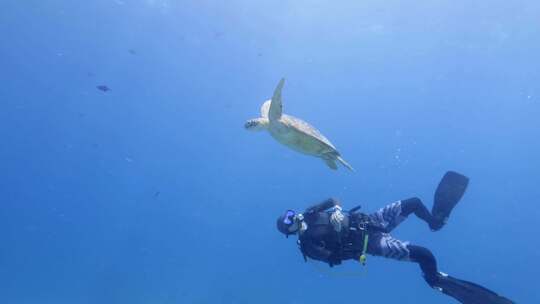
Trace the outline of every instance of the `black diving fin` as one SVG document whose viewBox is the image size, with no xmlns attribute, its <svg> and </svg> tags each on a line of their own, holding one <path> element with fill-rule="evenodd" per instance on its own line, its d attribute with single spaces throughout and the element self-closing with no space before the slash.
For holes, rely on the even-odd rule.
<svg viewBox="0 0 540 304">
<path fill-rule="evenodd" d="M 454 278 L 445 274 L 441 274 L 438 281 L 433 287 L 447 295 L 452 297 L 461 303 L 466 304 L 516 304 L 514 302 L 502 296 L 501 296 L 490 290 L 474 283 Z"/>
<path fill-rule="evenodd" d="M 436 190 L 434 197 L 434 201 L 432 209 L 432 215 L 440 221 L 440 226 L 435 229 L 436 230 L 440 229 L 445 224 L 449 217 L 452 210 L 463 196 L 467 188 L 469 182 L 469 178 L 456 172 L 448 171 L 443 177 Z"/>
</svg>

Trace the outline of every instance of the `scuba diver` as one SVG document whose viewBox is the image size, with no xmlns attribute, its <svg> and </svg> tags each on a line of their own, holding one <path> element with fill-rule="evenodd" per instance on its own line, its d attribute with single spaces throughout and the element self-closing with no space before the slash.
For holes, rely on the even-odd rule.
<svg viewBox="0 0 540 304">
<path fill-rule="evenodd" d="M 431 287 L 465 304 L 510 304 L 514 302 L 476 284 L 455 278 L 439 271 L 435 257 L 429 249 L 393 238 L 389 233 L 413 213 L 419 218 L 426 222 L 432 231 L 438 231 L 445 225 L 453 209 L 462 197 L 468 185 L 469 179 L 465 176 L 455 172 L 449 171 L 442 178 L 435 193 L 433 206 L 430 212 L 418 197 L 411 198 L 395 202 L 371 214 L 366 214 L 359 212 L 360 206 L 354 208 L 347 212 L 343 211 L 338 201 L 330 199 L 309 208 L 302 213 L 289 210 L 277 219 L 277 227 L 279 231 L 287 236 L 297 234 L 298 238 L 298 244 L 305 261 L 309 258 L 327 263 L 331 267 L 338 265 L 345 260 L 355 260 L 365 265 L 366 254 L 394 259 L 402 261 L 411 261 L 419 264 L 425 280 Z"/>
</svg>

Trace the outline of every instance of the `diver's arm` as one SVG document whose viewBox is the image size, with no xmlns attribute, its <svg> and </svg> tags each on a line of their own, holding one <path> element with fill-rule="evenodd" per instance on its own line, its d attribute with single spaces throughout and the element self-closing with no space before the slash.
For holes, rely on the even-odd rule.
<svg viewBox="0 0 540 304">
<path fill-rule="evenodd" d="M 336 206 L 340 206 L 340 204 L 336 199 L 332 198 L 329 198 L 324 201 L 320 203 L 310 207 L 306 209 L 305 214 L 321 212 L 334 207 Z"/>
</svg>

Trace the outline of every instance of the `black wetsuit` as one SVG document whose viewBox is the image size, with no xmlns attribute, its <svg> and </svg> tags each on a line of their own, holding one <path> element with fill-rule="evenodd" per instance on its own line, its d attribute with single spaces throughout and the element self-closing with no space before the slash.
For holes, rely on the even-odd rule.
<svg viewBox="0 0 540 304">
<path fill-rule="evenodd" d="M 330 213 L 329 209 L 337 205 L 336 201 L 332 199 L 327 200 L 309 208 L 304 213 L 304 220 L 308 227 L 304 232 L 300 233 L 299 238 L 300 248 L 304 256 L 317 260 L 325 262 L 332 266 L 340 264 L 343 260 L 352 259 L 357 260 L 361 253 L 363 245 L 363 239 L 359 230 L 350 230 L 358 223 L 360 219 L 370 218 L 366 215 L 361 213 L 356 213 L 352 215 L 346 215 L 344 228 L 338 234 L 330 222 Z M 408 251 L 410 260 L 419 264 L 424 274 L 426 281 L 432 286 L 437 277 L 437 264 L 435 258 L 429 249 L 419 246 L 409 244 L 406 246 Z M 420 199 L 416 198 L 411 198 L 401 201 L 401 211 L 400 216 L 406 217 L 413 213 L 418 217 L 426 222 L 431 227 L 438 227 L 439 221 L 432 216 Z M 370 235 L 370 239 L 376 239 L 376 234 L 384 233 L 384 228 L 378 226 L 374 224 L 368 226 L 368 232 Z M 381 255 L 374 246 L 368 246 L 367 254 L 376 255 Z"/>
</svg>

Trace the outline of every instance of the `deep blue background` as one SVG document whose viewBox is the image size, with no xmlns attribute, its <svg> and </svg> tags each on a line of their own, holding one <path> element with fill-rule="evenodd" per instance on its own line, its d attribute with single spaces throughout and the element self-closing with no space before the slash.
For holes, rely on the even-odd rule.
<svg viewBox="0 0 540 304">
<path fill-rule="evenodd" d="M 399 199 L 418 195 L 430 206 L 434 189 L 446 170 L 457 170 L 471 177 L 470 189 L 443 231 L 434 234 L 413 217 L 395 231 L 394 236 L 432 248 L 443 271 L 485 285 L 521 303 L 538 303 L 537 281 L 540 271 L 538 242 L 540 157 L 540 2 L 534 0 L 348 1 L 297 0 L 293 1 L 183 1 L 161 0 L 31 1 L 3 0 L 0 13 L 0 303 L 40 303 L 281 303 L 288 304 L 340 302 L 415 303 L 457 303 L 425 286 L 417 265 L 371 257 L 365 269 L 352 262 L 330 270 L 325 264 L 303 263 L 293 239 L 286 239 L 275 230 L 275 218 L 287 208 L 299 209 L 330 196 L 338 197 L 347 208 L 362 203 L 367 212 Z M 242 128 L 244 120 L 255 117 L 281 77 L 288 79 L 283 92 L 285 112 L 309 121 L 331 140 L 357 171 L 330 171 L 320 160 L 295 153 L 274 141 L 267 133 L 249 133 Z M 113 89 L 105 94 L 94 87 L 104 84 Z"/>
</svg>

